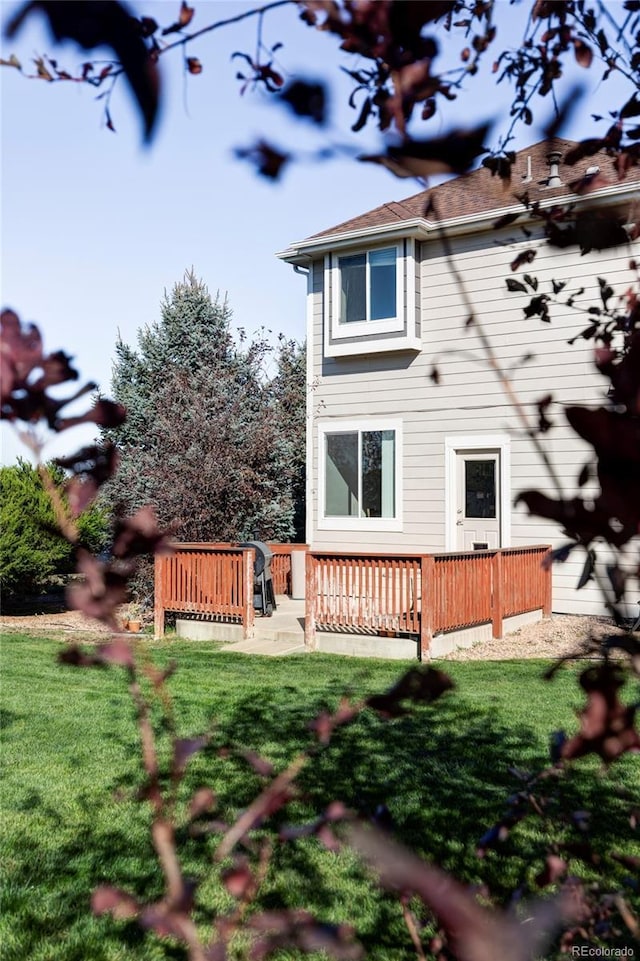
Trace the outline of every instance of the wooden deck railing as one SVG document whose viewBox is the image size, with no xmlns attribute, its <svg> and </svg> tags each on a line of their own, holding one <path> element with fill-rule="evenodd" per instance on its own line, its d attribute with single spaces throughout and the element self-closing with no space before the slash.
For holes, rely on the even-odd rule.
<svg viewBox="0 0 640 961">
<path fill-rule="evenodd" d="M 155 635 L 159 638 L 164 632 L 164 612 L 197 614 L 214 620 L 242 624 L 245 637 L 252 636 L 254 623 L 253 602 L 253 550 L 224 542 L 176 543 L 174 554 L 156 558 L 155 567 Z M 291 555 L 293 551 L 307 551 L 307 544 L 267 544 L 273 553 L 272 575 L 275 594 L 291 594 Z"/>
<path fill-rule="evenodd" d="M 357 627 L 373 633 L 382 630 L 396 630 L 411 633 L 419 631 L 419 614 L 417 601 L 419 588 L 420 557 L 403 557 L 380 555 L 318 554 L 314 551 L 307 562 L 307 600 L 312 599 L 314 624 L 336 628 L 348 628 Z"/>
<path fill-rule="evenodd" d="M 504 618 L 541 608 L 545 617 L 551 613 L 551 566 L 543 563 L 551 548 L 545 545 L 471 552 L 432 554 L 410 554 L 308 551 L 306 545 L 270 545 L 275 593 L 290 593 L 292 550 L 306 550 L 305 644 L 314 649 L 316 629 L 376 634 L 405 634 L 418 636 L 420 657 L 427 656 L 433 635 L 492 622 L 493 636 L 501 638 Z M 156 558 L 155 589 L 155 636 L 163 636 L 165 612 L 186 613 L 221 621 L 241 624 L 245 638 L 254 634 L 253 589 L 254 550 L 224 543 L 177 544 L 174 554 Z"/>
<path fill-rule="evenodd" d="M 492 622 L 493 637 L 501 637 L 504 617 L 540 609 L 546 617 L 551 613 L 551 567 L 542 564 L 549 551 L 548 545 L 534 545 L 521 548 L 441 554 L 348 553 L 311 551 L 307 552 L 305 631 L 305 642 L 310 649 L 314 649 L 316 629 L 372 633 L 389 632 L 418 635 L 421 658 L 427 654 L 434 634 Z"/>
<path fill-rule="evenodd" d="M 273 554 L 271 566 L 275 594 L 288 595 L 292 594 L 291 572 L 292 568 L 291 555 L 293 551 L 308 551 L 308 545 L 295 543 L 281 544 L 267 543 Z"/>
<path fill-rule="evenodd" d="M 155 635 L 160 638 L 164 633 L 165 612 L 196 614 L 213 620 L 242 624 L 244 637 L 252 636 L 254 622 L 253 589 L 254 549 L 217 544 L 178 544 L 173 554 L 155 557 L 155 594 L 154 605 Z"/>
</svg>

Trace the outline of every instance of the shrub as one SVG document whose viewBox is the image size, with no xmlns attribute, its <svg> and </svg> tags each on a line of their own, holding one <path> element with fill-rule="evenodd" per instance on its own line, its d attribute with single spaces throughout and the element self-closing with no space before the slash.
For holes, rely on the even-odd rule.
<svg viewBox="0 0 640 961">
<path fill-rule="evenodd" d="M 44 590 L 55 575 L 67 575 L 74 567 L 74 550 L 72 545 L 60 537 L 50 499 L 45 491 L 38 471 L 27 462 L 19 458 L 17 464 L 0 468 L 0 583 L 5 601 Z M 107 524 L 105 512 L 92 507 L 79 520 L 79 541 L 93 552 L 100 551 L 106 542 Z M 60 487 L 64 480 L 64 473 L 52 464 L 45 468 L 56 485 Z"/>
</svg>

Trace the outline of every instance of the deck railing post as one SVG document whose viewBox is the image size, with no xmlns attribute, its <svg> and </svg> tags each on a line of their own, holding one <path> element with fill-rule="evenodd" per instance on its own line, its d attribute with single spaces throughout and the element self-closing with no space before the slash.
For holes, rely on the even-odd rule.
<svg viewBox="0 0 640 961">
<path fill-rule="evenodd" d="M 243 635 L 245 639 L 253 637 L 254 633 L 254 617 L 255 617 L 253 600 L 254 592 L 254 572 L 255 552 L 253 548 L 243 550 L 242 559 L 243 614 L 242 615 Z"/>
<path fill-rule="evenodd" d="M 154 561 L 154 635 L 155 639 L 161 639 L 164 635 L 165 613 L 163 604 L 164 604 L 163 576 L 166 568 L 166 559 L 164 556 L 156 555 Z"/>
<path fill-rule="evenodd" d="M 543 558 L 541 566 L 541 575 L 543 578 L 543 618 L 551 617 L 552 609 L 552 549 L 548 548 Z"/>
<path fill-rule="evenodd" d="M 502 550 L 496 550 L 491 563 L 491 604 L 492 632 L 493 638 L 502 638 L 503 634 L 503 575 L 502 554 Z"/>
<path fill-rule="evenodd" d="M 316 580 L 316 559 L 310 550 L 307 550 L 305 560 L 305 605 L 304 634 L 305 646 L 308 652 L 316 650 L 316 629 L 315 622 L 317 597 Z"/>
<path fill-rule="evenodd" d="M 420 661 L 428 659 L 430 655 L 430 650 L 433 637 L 434 610 L 435 604 L 435 558 L 431 555 L 422 555 L 420 561 L 421 587 L 421 600 L 419 646 L 418 656 Z"/>
</svg>

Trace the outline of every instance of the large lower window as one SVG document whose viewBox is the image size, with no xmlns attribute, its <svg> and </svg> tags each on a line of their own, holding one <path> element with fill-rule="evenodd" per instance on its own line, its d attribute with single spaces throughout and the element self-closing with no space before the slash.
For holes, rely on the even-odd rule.
<svg viewBox="0 0 640 961">
<path fill-rule="evenodd" d="M 338 257 L 338 267 L 340 279 L 340 308 L 339 323 L 348 323 L 372 321 L 393 318 L 397 316 L 397 249 L 394 247 Z"/>
<path fill-rule="evenodd" d="M 399 519 L 398 488 L 398 428 L 355 427 L 339 430 L 321 429 L 321 461 L 323 502 L 322 507 L 322 519 L 329 521 L 348 518 L 355 520 L 346 527 L 361 526 L 359 520 L 371 519 L 374 524 Z"/>
</svg>

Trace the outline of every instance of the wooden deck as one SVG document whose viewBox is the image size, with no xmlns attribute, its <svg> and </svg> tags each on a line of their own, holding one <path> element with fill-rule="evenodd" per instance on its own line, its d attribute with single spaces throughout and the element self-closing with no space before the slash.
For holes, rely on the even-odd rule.
<svg viewBox="0 0 640 961">
<path fill-rule="evenodd" d="M 324 632 L 416 640 L 419 659 L 431 657 L 434 637 L 490 624 L 492 636 L 502 637 L 504 620 L 536 611 L 547 617 L 551 611 L 551 570 L 548 544 L 486 551 L 433 554 L 394 554 L 386 552 L 326 552 L 306 550 L 306 574 L 304 616 L 304 644 L 309 651 L 318 649 L 318 636 Z M 226 544 L 178 544 L 173 555 L 156 559 L 156 636 L 162 636 L 166 610 L 226 625 L 237 625 L 245 642 L 268 630 L 270 619 L 256 618 L 253 609 L 253 549 Z M 304 545 L 273 545 L 273 574 L 277 594 L 282 595 L 291 585 L 291 553 L 305 549 Z"/>
</svg>

